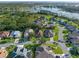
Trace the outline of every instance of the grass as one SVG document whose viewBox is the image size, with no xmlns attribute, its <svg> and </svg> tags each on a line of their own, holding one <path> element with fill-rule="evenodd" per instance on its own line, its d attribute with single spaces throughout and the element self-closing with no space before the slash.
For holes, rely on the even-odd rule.
<svg viewBox="0 0 79 59">
<path fill-rule="evenodd" d="M 79 55 L 76 56 L 72 55 L 73 58 L 79 58 Z"/>
<path fill-rule="evenodd" d="M 50 40 L 50 38 L 42 37 L 41 40 L 43 40 L 45 42 Z"/>
<path fill-rule="evenodd" d="M 69 22 L 69 24 L 76 27 L 77 28 L 79 28 L 78 24 L 77 24 L 73 22 Z"/>
<path fill-rule="evenodd" d="M 58 34 L 53 37 L 54 41 L 58 41 Z"/>
<path fill-rule="evenodd" d="M 72 44 L 70 43 L 66 43 L 67 48 L 68 47 L 72 47 Z"/>
<path fill-rule="evenodd" d="M 66 30 L 63 30 L 64 35 L 65 34 L 68 34 L 69 32 L 69 31 L 65 29 Z"/>
<path fill-rule="evenodd" d="M 74 23 L 71 18 L 71 21 L 67 21 L 69 20 L 65 18 L 66 19 L 59 17 L 58 17 L 55 19 L 59 20 L 63 19 L 64 21 L 65 22 L 66 22 L 71 25 L 77 27 L 75 28 L 79 28 L 78 24 Z"/>
<path fill-rule="evenodd" d="M 53 16 L 50 15 L 45 15 L 47 19 L 49 19 Z"/>
<path fill-rule="evenodd" d="M 58 45 L 54 44 L 48 44 L 46 45 L 51 47 L 53 52 L 56 54 L 63 54 L 63 51 L 62 50 Z"/>
<path fill-rule="evenodd" d="M 9 52 L 8 53 L 13 51 L 16 46 L 12 45 L 8 47 L 5 49 Z"/>
<path fill-rule="evenodd" d="M 32 52 L 32 57 L 35 58 L 35 52 L 37 47 L 41 45 L 39 44 L 27 44 L 25 45 L 24 46 L 24 47 L 31 50 Z"/>
<path fill-rule="evenodd" d="M 7 39 L 2 39 L 0 40 L 0 44 L 7 43 L 14 42 L 15 39 L 9 38 L 5 38 Z"/>
<path fill-rule="evenodd" d="M 37 39 L 36 38 L 32 36 L 31 39 L 30 37 L 31 42 L 36 42 Z"/>
<path fill-rule="evenodd" d="M 55 54 L 63 54 L 63 53 L 60 47 L 57 47 L 57 48 L 53 50 Z"/>
<path fill-rule="evenodd" d="M 12 45 L 6 48 L 7 52 L 8 50 L 8 54 L 7 58 L 11 57 L 12 54 L 10 53 L 12 53 L 16 46 Z"/>
<path fill-rule="evenodd" d="M 58 29 L 57 24 L 53 30 L 54 34 L 55 32 L 54 38 L 53 36 L 54 41 L 58 41 Z"/>
</svg>

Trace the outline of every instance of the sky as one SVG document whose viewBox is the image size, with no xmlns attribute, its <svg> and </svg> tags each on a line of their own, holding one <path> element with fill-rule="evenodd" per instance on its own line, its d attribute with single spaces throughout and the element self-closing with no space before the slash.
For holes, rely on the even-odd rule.
<svg viewBox="0 0 79 59">
<path fill-rule="evenodd" d="M 48 1 L 52 2 L 50 1 L 54 2 L 52 1 L 57 2 L 55 1 L 62 2 L 79 2 L 79 0 L 0 0 L 1 1 Z"/>
</svg>

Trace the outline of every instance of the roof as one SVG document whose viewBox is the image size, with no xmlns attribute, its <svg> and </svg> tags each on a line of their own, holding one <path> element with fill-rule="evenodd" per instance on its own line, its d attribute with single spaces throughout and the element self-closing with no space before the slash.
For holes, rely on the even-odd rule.
<svg viewBox="0 0 79 59">
<path fill-rule="evenodd" d="M 36 50 L 36 58 L 53 58 L 54 56 L 50 54 L 49 54 L 45 51 L 43 47 L 37 47 Z"/>
<path fill-rule="evenodd" d="M 25 58 L 25 56 L 18 55 L 14 58 Z"/>
<path fill-rule="evenodd" d="M 56 19 L 53 17 L 49 19 L 52 21 L 54 21 Z"/>
<path fill-rule="evenodd" d="M 12 31 L 10 35 L 11 37 L 15 36 L 16 37 L 21 37 L 21 32 L 19 31 Z"/>
<path fill-rule="evenodd" d="M 53 55 L 47 53 L 46 51 L 42 51 L 41 53 L 37 53 L 36 51 L 36 58 L 53 58 L 55 56 L 51 56 Z"/>
<path fill-rule="evenodd" d="M 18 46 L 14 49 L 13 54 L 16 54 L 18 56 L 21 56 L 28 57 L 27 54 L 29 53 L 30 56 L 31 52 L 30 54 L 31 50 L 27 50 L 27 49 L 20 45 L 21 46 Z M 12 57 L 15 57 L 15 55 L 14 56 Z M 17 58 L 18 58 L 19 57 L 17 57 Z"/>
<path fill-rule="evenodd" d="M 36 51 L 40 51 L 40 52 L 44 51 L 43 47 L 38 47 L 37 46 Z"/>
<path fill-rule="evenodd" d="M 20 31 L 13 31 L 13 34 L 16 35 L 20 33 Z"/>
<path fill-rule="evenodd" d="M 73 34 L 69 34 L 69 38 L 73 44 L 74 43 L 75 45 L 79 45 L 79 35 L 76 33 L 71 33 Z"/>
<path fill-rule="evenodd" d="M 47 27 L 53 27 L 55 25 L 52 23 L 48 24 L 47 23 Z"/>
<path fill-rule="evenodd" d="M 44 33 L 45 36 L 48 37 L 53 37 L 53 33 L 52 30 L 45 30 Z"/>
<path fill-rule="evenodd" d="M 10 33 L 9 31 L 4 31 L 0 32 L 0 37 L 8 37 Z"/>
<path fill-rule="evenodd" d="M 33 31 L 33 29 L 29 29 L 29 33 L 32 33 Z"/>
<path fill-rule="evenodd" d="M 28 34 L 30 33 L 26 32 L 24 33 L 24 37 L 26 37 L 30 35 Z"/>
<path fill-rule="evenodd" d="M 7 57 L 8 53 L 6 50 L 2 49 L 0 49 L 0 58 L 4 58 Z"/>
<path fill-rule="evenodd" d="M 28 37 L 30 33 L 33 33 L 34 32 L 33 29 L 27 29 L 26 31 L 25 29 L 24 36 L 24 37 Z"/>
</svg>

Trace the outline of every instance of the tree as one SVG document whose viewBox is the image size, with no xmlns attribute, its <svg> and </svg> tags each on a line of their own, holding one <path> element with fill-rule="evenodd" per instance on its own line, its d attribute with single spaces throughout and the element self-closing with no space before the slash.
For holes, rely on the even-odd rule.
<svg viewBox="0 0 79 59">
<path fill-rule="evenodd" d="M 77 47 L 73 46 L 71 50 L 70 51 L 71 54 L 76 56 L 79 55 Z"/>
</svg>

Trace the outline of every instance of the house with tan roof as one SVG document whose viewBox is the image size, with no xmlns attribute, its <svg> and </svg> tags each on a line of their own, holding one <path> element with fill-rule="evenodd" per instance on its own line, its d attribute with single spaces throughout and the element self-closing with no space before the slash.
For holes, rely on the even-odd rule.
<svg viewBox="0 0 79 59">
<path fill-rule="evenodd" d="M 0 58 L 6 58 L 8 54 L 8 52 L 4 49 L 1 48 L 0 51 Z"/>
<path fill-rule="evenodd" d="M 10 33 L 9 31 L 1 31 L 0 34 L 0 39 L 4 38 L 9 37 Z"/>
</svg>

